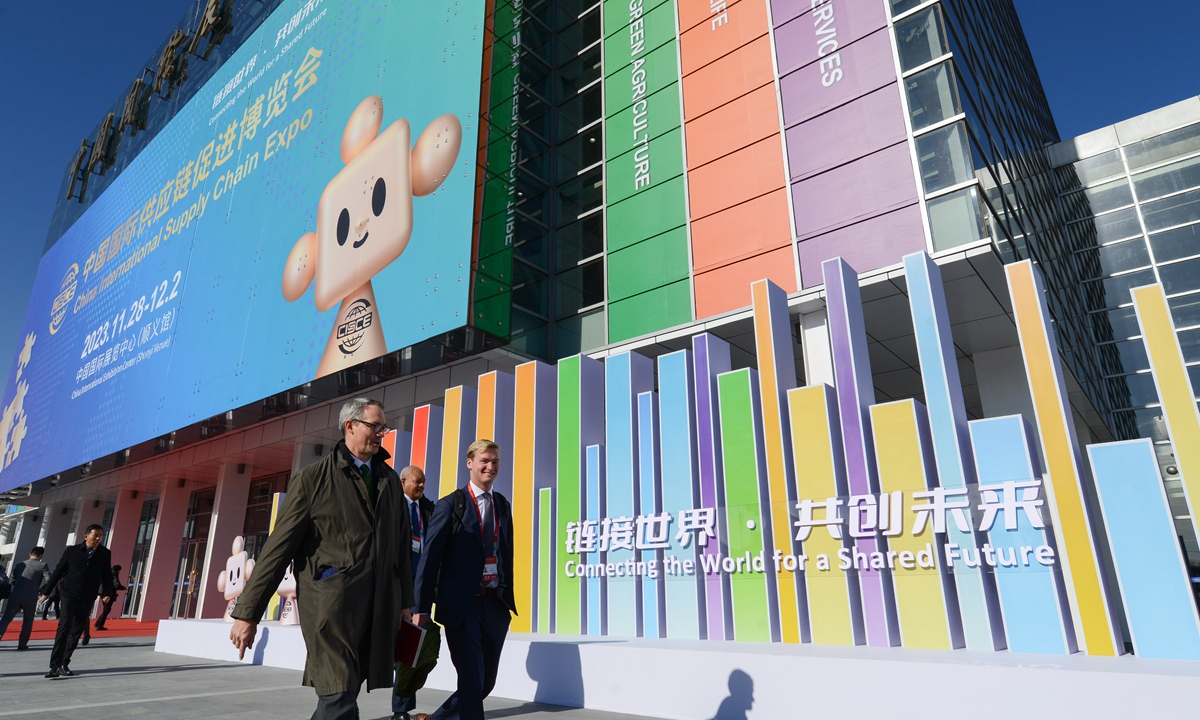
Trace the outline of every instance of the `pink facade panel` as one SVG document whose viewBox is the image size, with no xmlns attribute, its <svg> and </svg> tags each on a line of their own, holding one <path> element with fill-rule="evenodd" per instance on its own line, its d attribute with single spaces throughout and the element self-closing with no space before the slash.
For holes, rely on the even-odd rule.
<svg viewBox="0 0 1200 720">
<path fill-rule="evenodd" d="M 838 53 L 851 44 L 887 26 L 884 3 L 872 0 L 832 0 L 819 6 L 814 12 L 809 3 L 804 3 L 809 11 L 779 26 L 779 17 L 774 18 L 777 25 L 775 31 L 779 73 L 783 75 Z M 848 75 L 850 68 L 845 67 L 844 72 Z"/>
<path fill-rule="evenodd" d="M 904 141 L 906 137 L 898 86 L 892 83 L 855 101 L 787 129 L 786 136 L 790 175 L 793 180 L 801 179 L 844 164 Z"/>
<path fill-rule="evenodd" d="M 840 256 L 860 273 L 899 263 L 905 254 L 927 250 L 919 205 L 915 204 L 799 243 L 798 248 L 803 288 L 823 284 L 821 265 L 825 260 Z"/>
<path fill-rule="evenodd" d="M 896 81 L 896 73 L 889 36 L 887 30 L 880 30 L 813 63 L 781 77 L 780 83 L 785 125 L 789 126 L 806 120 Z"/>
<path fill-rule="evenodd" d="M 793 202 L 796 222 L 796 237 L 801 240 L 917 202 L 917 192 L 908 143 L 900 143 L 868 156 L 792 185 Z M 861 272 L 866 268 L 854 265 Z"/>
</svg>

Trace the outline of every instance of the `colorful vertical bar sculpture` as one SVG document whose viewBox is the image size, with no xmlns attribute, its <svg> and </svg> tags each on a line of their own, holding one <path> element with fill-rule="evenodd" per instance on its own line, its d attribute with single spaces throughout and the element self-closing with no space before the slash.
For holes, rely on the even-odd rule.
<svg viewBox="0 0 1200 720">
<path fill-rule="evenodd" d="M 1175 456 L 1194 529 L 1200 534 L 1200 520 L 1197 516 L 1196 502 L 1200 500 L 1200 413 L 1194 400 L 1195 390 L 1191 384 L 1165 294 L 1160 285 L 1136 288 L 1131 291 L 1156 387 L 1162 406 L 1163 416 Z"/>
<path fill-rule="evenodd" d="M 562 359 L 558 364 L 557 504 L 555 544 L 558 549 L 565 550 L 568 523 L 578 523 L 587 517 L 584 468 L 586 447 L 603 442 L 604 404 L 604 365 L 582 354 Z M 556 632 L 579 634 L 586 633 L 585 596 L 578 581 L 565 575 L 565 559 L 556 566 Z"/>
<path fill-rule="evenodd" d="M 1093 445 L 1087 448 L 1095 479 L 1135 654 L 1144 658 L 1200 660 L 1200 622 L 1190 583 L 1188 568 L 1179 543 L 1152 441 L 1144 439 Z"/>
<path fill-rule="evenodd" d="M 1052 654 L 1065 654 L 1077 651 L 1077 643 L 1063 576 L 1058 562 L 1046 563 L 1035 553 L 1043 545 L 1057 554 L 1057 544 L 1052 529 L 1043 516 L 1044 495 L 1035 486 L 1019 484 L 1040 481 L 1042 477 L 1030 429 L 1021 415 L 972 421 L 969 427 L 981 492 L 991 493 L 986 499 L 1017 503 L 1029 497 L 1031 501 L 1022 511 L 1019 504 L 1011 504 L 1013 516 L 1006 509 L 991 518 L 992 524 L 987 534 L 990 548 L 1000 548 L 994 572 L 1005 620 L 1007 647 L 1010 651 Z M 955 577 L 970 563 L 971 547 L 963 547 L 959 552 L 967 557 L 954 560 Z M 975 551 L 975 567 L 987 568 L 986 558 L 979 554 L 981 548 Z"/>
<path fill-rule="evenodd" d="M 773 631 L 777 626 L 777 608 L 773 608 L 771 601 L 775 575 L 764 571 L 770 559 L 764 557 L 764 536 L 769 537 L 770 514 L 766 510 L 767 485 L 760 410 L 758 373 L 751 368 L 722 373 L 718 378 L 718 397 L 720 413 L 724 485 L 724 505 L 728 530 L 728 554 L 721 559 L 723 572 L 731 577 L 733 636 L 730 640 L 766 642 L 778 639 Z"/>
<path fill-rule="evenodd" d="M 606 463 L 605 515 L 613 521 L 632 521 L 637 518 L 640 502 L 639 485 L 638 440 L 636 394 L 653 389 L 653 365 L 650 358 L 627 352 L 608 357 L 604 364 L 604 399 Z M 638 620 L 641 608 L 640 583 L 636 577 L 622 576 L 605 578 L 608 635 L 635 637 L 638 633 Z M 610 549 L 605 556 L 605 563 L 619 564 L 636 559 L 634 551 L 629 549 Z"/>
<path fill-rule="evenodd" d="M 538 493 L 553 487 L 556 471 L 556 418 L 557 372 L 555 367 L 534 360 L 516 367 L 515 383 L 513 447 L 510 455 L 513 481 L 512 508 L 514 527 L 528 531 L 514 533 L 515 598 L 518 611 L 511 622 L 514 632 L 549 632 L 552 604 L 547 606 L 544 614 L 540 602 L 534 602 L 544 594 L 549 599 L 550 580 L 540 581 L 540 573 L 551 573 L 553 566 L 547 562 L 535 563 L 535 528 L 539 528 L 535 505 Z"/>
<path fill-rule="evenodd" d="M 1055 339 L 1052 331 L 1042 283 L 1031 262 L 1027 260 L 1005 266 L 1027 377 L 1029 381 L 1047 472 L 1046 482 L 1058 536 L 1064 573 L 1067 580 L 1080 648 L 1089 654 L 1113 656 L 1120 653 L 1120 632 L 1107 595 L 1085 502 L 1078 444 Z"/>
<path fill-rule="evenodd" d="M 553 488 L 545 487 L 538 490 L 538 543 L 537 624 L 537 632 L 545 634 L 559 631 L 554 622 L 552 606 L 554 602 L 556 554 L 555 552 L 553 518 Z M 576 631 L 574 627 L 563 631 L 572 634 Z"/>
<path fill-rule="evenodd" d="M 906 533 L 904 513 L 895 512 L 912 493 L 932 490 L 938 486 L 925 406 L 909 399 L 871 406 L 870 410 L 880 488 L 879 503 L 873 510 L 878 527 L 888 526 L 885 532 L 887 557 L 892 560 L 894 589 L 902 644 L 905 648 L 950 649 L 963 647 L 963 631 L 954 584 L 955 577 L 937 560 L 939 548 L 946 542 L 945 534 L 935 533 L 931 524 L 926 524 L 919 534 Z M 899 521 L 898 527 L 890 526 L 895 519 Z M 850 507 L 849 513 L 861 512 Z"/>
<path fill-rule="evenodd" d="M 731 369 L 730 350 L 729 344 L 714 335 L 704 333 L 693 337 L 693 354 L 696 391 L 697 456 L 701 507 L 718 508 L 724 496 L 720 433 L 720 419 L 717 386 L 717 377 Z M 711 640 L 723 640 L 728 638 L 727 631 L 732 629 L 726 610 L 730 606 L 731 598 L 728 577 L 721 572 L 705 573 L 705 606 L 704 637 Z M 708 562 L 719 561 L 722 549 L 728 547 L 728 536 L 724 511 L 717 509 L 718 542 L 707 544 L 702 551 Z"/>
<path fill-rule="evenodd" d="M 904 261 L 909 298 L 939 485 L 949 489 L 963 489 L 976 483 L 969 439 L 965 406 L 940 269 L 928 254 L 920 252 L 905 256 Z M 1003 616 L 1000 610 L 994 575 L 960 564 L 953 576 L 967 650 L 998 650 L 1004 648 Z M 975 532 L 963 532 L 953 524 L 948 530 L 950 541 L 966 548 L 978 548 Z"/>
<path fill-rule="evenodd" d="M 878 492 L 878 486 L 868 414 L 874 395 L 857 273 L 839 257 L 822 263 L 826 294 L 827 309 L 848 485 L 851 495 L 863 495 Z M 868 645 L 882 647 L 899 644 L 899 639 L 890 574 L 886 569 L 858 570 Z M 858 550 L 868 555 L 879 550 L 877 538 L 858 538 L 855 544 Z"/>
<path fill-rule="evenodd" d="M 804 593 L 801 597 L 802 622 L 801 631 L 805 642 L 830 645 L 857 645 L 866 643 L 858 576 L 840 569 L 838 562 L 838 552 L 849 545 L 849 540 L 836 538 L 826 529 L 817 527 L 801 545 L 807 564 L 797 570 L 802 576 Z M 792 454 L 797 459 L 796 468 L 797 495 L 801 498 L 820 502 L 832 498 L 844 498 L 849 494 L 846 482 L 835 391 L 830 386 L 822 384 L 790 390 L 788 396 Z"/>
<path fill-rule="evenodd" d="M 657 393 L 649 391 L 637 394 L 639 489 L 639 516 L 659 515 L 662 510 L 661 488 L 658 475 L 661 459 L 658 437 L 659 414 Z M 639 637 L 665 637 L 663 618 L 665 611 L 665 595 L 663 585 L 663 549 L 647 548 L 637 551 L 638 568 L 647 568 L 647 572 L 640 576 L 642 588 L 642 609 Z M 666 542 L 670 542 L 670 523 L 667 523 Z M 647 533 L 647 544 L 655 544 L 651 533 Z"/>
<path fill-rule="evenodd" d="M 604 485 L 604 447 L 599 445 L 588 445 L 585 450 L 586 478 L 587 495 L 586 500 L 587 520 L 598 524 L 602 519 L 601 510 L 602 504 L 600 500 Z M 601 576 L 586 574 L 581 580 L 578 570 L 575 575 L 580 585 L 585 588 L 587 602 L 586 635 L 598 636 L 603 634 L 602 618 L 603 612 L 601 589 Z M 585 564 L 600 563 L 600 555 L 597 551 L 590 553 L 580 553 L 578 563 Z"/>
<path fill-rule="evenodd" d="M 439 493 L 443 422 L 443 407 L 435 405 L 424 405 L 416 408 L 413 413 L 413 422 L 410 464 L 421 468 L 426 476 L 426 495 L 436 498 L 442 495 Z"/>
<path fill-rule="evenodd" d="M 492 371 L 479 376 L 478 383 L 477 408 L 474 439 L 489 439 L 497 443 L 501 450 L 500 470 L 494 482 L 494 489 L 506 497 L 512 499 L 513 479 L 511 458 L 513 437 L 515 380 L 512 375 L 498 371 Z"/>
<path fill-rule="evenodd" d="M 704 506 L 700 500 L 698 466 L 695 388 L 692 353 L 687 349 L 658 356 L 659 410 L 659 429 L 660 447 L 668 448 L 669 452 L 661 454 L 660 476 L 662 492 L 662 510 L 671 514 L 676 520 L 676 530 L 681 511 L 706 508 L 715 513 L 716 504 Z M 704 592 L 705 575 L 700 564 L 699 554 L 710 545 L 719 547 L 717 540 L 706 535 L 688 533 L 685 545 L 674 542 L 664 558 L 665 636 L 671 638 L 700 639 L 705 631 Z"/>
<path fill-rule="evenodd" d="M 404 430 L 393 430 L 384 437 L 382 444 L 383 449 L 387 450 L 390 456 L 386 462 L 398 472 L 399 472 L 409 465 L 412 451 L 412 433 Z"/>
<path fill-rule="evenodd" d="M 469 482 L 469 472 L 466 466 L 466 451 L 475 438 L 477 389 L 467 386 L 456 386 L 445 390 L 440 474 L 437 494 L 431 497 L 443 497 Z"/>
<path fill-rule="evenodd" d="M 763 431 L 773 535 L 767 541 L 772 550 L 784 555 L 795 555 L 792 528 L 796 498 L 793 459 L 787 448 L 789 437 L 786 393 L 796 386 L 796 371 L 786 292 L 767 279 L 752 283 L 753 317 L 762 404 Z M 785 644 L 800 642 L 797 585 L 798 575 L 781 567 L 777 571 L 778 604 L 780 611 L 780 637 Z"/>
</svg>

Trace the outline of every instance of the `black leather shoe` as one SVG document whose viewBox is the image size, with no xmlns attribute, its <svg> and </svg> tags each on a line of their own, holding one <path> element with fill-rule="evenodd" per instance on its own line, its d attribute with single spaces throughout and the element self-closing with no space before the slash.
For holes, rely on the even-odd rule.
<svg viewBox="0 0 1200 720">
<path fill-rule="evenodd" d="M 58 668 L 51 668 L 50 670 L 44 677 L 48 679 L 60 677 L 60 672 Z"/>
<path fill-rule="evenodd" d="M 68 666 L 64 666 L 58 669 L 59 675 L 64 676 L 74 676 L 75 674 Z"/>
<path fill-rule="evenodd" d="M 90 639 L 89 637 L 85 637 L 81 640 L 80 644 L 85 646 L 89 644 L 90 643 Z"/>
<path fill-rule="evenodd" d="M 25 645 L 26 646 L 18 646 L 17 649 L 19 651 L 25 651 L 30 649 L 29 646 Z"/>
</svg>

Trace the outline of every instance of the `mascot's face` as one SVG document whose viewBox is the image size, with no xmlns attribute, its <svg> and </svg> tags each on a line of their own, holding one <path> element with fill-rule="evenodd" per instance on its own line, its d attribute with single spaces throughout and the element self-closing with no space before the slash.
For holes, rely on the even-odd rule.
<svg viewBox="0 0 1200 720">
<path fill-rule="evenodd" d="M 332 307 L 399 257 L 407 245 L 413 229 L 412 184 L 410 162 L 410 129 L 407 120 L 400 119 L 393 123 L 360 152 L 325 188 L 318 205 L 317 238 L 316 305 L 320 308 Z"/>
</svg>

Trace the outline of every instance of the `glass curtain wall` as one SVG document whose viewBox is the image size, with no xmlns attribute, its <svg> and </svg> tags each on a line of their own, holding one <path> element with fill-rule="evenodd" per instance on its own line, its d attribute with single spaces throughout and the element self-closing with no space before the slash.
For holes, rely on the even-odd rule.
<svg viewBox="0 0 1200 720">
<path fill-rule="evenodd" d="M 1200 574 L 1200 548 L 1194 535 L 1170 439 L 1166 437 L 1160 404 L 1129 292 L 1130 288 L 1160 282 L 1165 290 L 1194 391 L 1200 385 L 1200 122 L 1120 146 L 1054 169 L 1055 178 L 1075 249 L 1075 261 L 1084 270 L 1090 329 L 1101 351 L 1104 370 L 1104 388 L 1115 411 L 1116 423 L 1132 437 L 1151 438 L 1155 443 L 1177 529 L 1196 574 Z"/>
<path fill-rule="evenodd" d="M 493 19 L 493 68 L 491 76 L 487 163 L 475 287 L 475 323 L 486 331 L 510 338 L 514 350 L 552 361 L 605 344 L 605 309 L 602 41 L 602 4 L 597 0 L 499 0 Z"/>
<path fill-rule="evenodd" d="M 148 564 L 150 548 L 152 543 L 159 502 L 158 497 L 146 497 L 143 503 L 133 553 L 127 572 L 127 587 L 122 608 L 121 617 L 136 617 L 140 611 L 142 596 Z"/>
<path fill-rule="evenodd" d="M 1072 238 L 1065 230 L 1045 148 L 1060 139 L 1011 0 L 891 0 L 893 31 L 934 251 L 940 251 L 990 237 L 1006 262 L 1031 259 L 1043 269 L 1058 344 L 1064 360 L 1108 428 L 1113 429 L 1100 358 L 1087 331 L 1088 308 L 1080 288 L 1085 277 L 1071 254 Z M 1128 431 L 1116 433 L 1118 437 L 1132 437 Z"/>
</svg>

